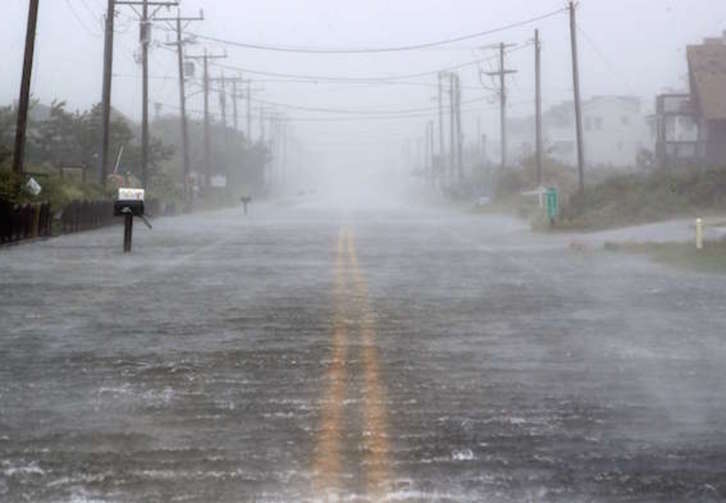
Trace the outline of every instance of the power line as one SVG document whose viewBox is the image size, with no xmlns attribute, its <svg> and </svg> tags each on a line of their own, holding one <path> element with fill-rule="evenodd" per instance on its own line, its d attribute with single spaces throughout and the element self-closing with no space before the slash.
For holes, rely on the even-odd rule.
<svg viewBox="0 0 726 503">
<path fill-rule="evenodd" d="M 102 36 L 102 33 L 97 32 L 89 28 L 86 24 L 82 19 L 79 14 L 73 6 L 70 0 L 65 0 L 65 2 L 72 15 L 81 27 L 90 35 L 97 38 Z"/>
<path fill-rule="evenodd" d="M 384 120 L 407 119 L 422 118 L 431 117 L 431 113 L 404 113 L 406 114 L 386 115 L 368 115 L 354 116 L 332 117 L 307 117 L 285 116 L 285 121 L 298 122 L 363 122 L 369 120 Z M 478 107 L 474 108 L 462 109 L 462 113 L 471 113 L 497 109 L 498 106 Z M 523 100 L 525 101 L 510 103 L 510 106 L 517 106 L 524 105 L 531 106 L 534 100 Z M 196 109 L 187 109 L 188 112 L 198 115 L 203 115 L 205 111 Z M 165 107 L 178 110 L 178 106 L 166 103 L 160 103 Z M 213 112 L 209 114 L 221 119 L 221 112 Z M 253 114 L 253 118 L 260 119 L 260 114 Z M 450 113 L 447 110 L 446 114 Z"/>
<path fill-rule="evenodd" d="M 375 82 L 387 82 L 411 78 L 423 77 L 437 74 L 441 71 L 452 71 L 481 63 L 484 59 L 479 59 L 442 69 L 410 74 L 398 74 L 387 76 L 382 75 L 361 77 L 326 76 L 303 74 L 293 74 L 256 70 L 234 66 L 217 64 L 218 67 L 228 69 L 235 70 L 250 74 L 257 75 L 304 80 L 312 82 L 320 81 L 337 82 L 356 82 L 360 83 Z"/>
<path fill-rule="evenodd" d="M 619 69 L 605 54 L 598 46 L 593 39 L 583 29 L 578 22 L 577 27 L 578 32 L 583 35 L 584 38 L 593 51 L 605 64 L 611 72 L 617 73 L 619 77 L 623 80 L 629 92 L 633 93 L 633 87 L 630 78 Z"/>
<path fill-rule="evenodd" d="M 418 50 L 441 46 L 481 37 L 524 26 L 558 15 L 567 11 L 566 7 L 538 16 L 526 19 L 503 26 L 474 33 L 436 41 L 402 46 L 375 48 L 324 48 L 302 47 L 290 47 L 239 42 L 194 33 L 190 34 L 201 39 L 227 45 L 249 49 L 282 52 L 288 52 L 314 54 L 362 54 L 396 52 Z"/>
<path fill-rule="evenodd" d="M 310 107 L 299 105 L 295 105 L 266 100 L 258 98 L 251 100 L 256 103 L 303 111 L 323 113 L 328 113 L 348 115 L 392 115 L 423 112 L 432 112 L 437 110 L 438 106 L 432 106 L 393 110 L 383 110 L 341 109 L 321 107 Z M 471 104 L 481 102 L 483 98 L 478 98 L 462 102 L 462 104 Z M 222 89 L 212 89 L 216 92 L 222 92 Z"/>
<path fill-rule="evenodd" d="M 455 65 L 435 70 L 408 74 L 396 74 L 387 76 L 383 75 L 359 77 L 327 76 L 304 74 L 294 74 L 256 70 L 243 67 L 221 64 L 215 64 L 216 67 L 238 71 L 249 74 L 292 79 L 314 83 L 322 81 L 329 82 L 382 83 L 437 75 L 441 72 L 450 72 L 479 64 L 497 57 L 486 57 Z M 531 46 L 531 42 L 527 42 L 516 47 L 506 52 L 508 54 L 525 48 Z"/>
</svg>

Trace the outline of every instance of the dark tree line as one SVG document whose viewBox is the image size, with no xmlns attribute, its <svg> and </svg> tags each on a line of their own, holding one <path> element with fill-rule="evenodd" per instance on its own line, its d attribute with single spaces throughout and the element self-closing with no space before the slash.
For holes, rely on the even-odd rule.
<svg viewBox="0 0 726 503">
<path fill-rule="evenodd" d="M 57 166 L 63 164 L 88 165 L 92 170 L 98 165 L 98 152 L 101 139 L 101 124 L 102 110 L 99 104 L 86 111 L 68 112 L 65 101 L 54 101 L 48 108 L 43 110 L 42 119 L 32 117 L 40 113 L 36 110 L 40 105 L 34 102 L 35 114 L 31 114 L 27 135 L 26 164 L 38 166 L 45 165 Z M 128 172 L 136 176 L 140 176 L 140 166 L 141 150 L 137 137 L 128 120 L 115 112 L 112 116 L 110 132 L 112 152 L 116 153 L 123 146 L 124 150 L 121 166 L 124 172 Z M 164 144 L 157 138 L 153 138 L 150 145 L 149 168 L 152 177 L 158 174 L 162 163 L 174 155 L 174 148 Z M 13 143 L 15 111 L 9 107 L 0 108 L 0 144 L 9 145 Z"/>
<path fill-rule="evenodd" d="M 98 153 L 101 140 L 101 124 L 102 110 L 99 104 L 86 111 L 69 112 L 65 101 L 55 101 L 49 106 L 39 105 L 36 100 L 32 106 L 27 136 L 26 165 L 33 166 L 85 165 L 89 167 L 89 180 L 94 180 L 99 157 Z M 262 144 L 254 144 L 241 132 L 214 122 L 211 128 L 211 174 L 226 174 L 229 188 L 257 192 L 263 190 L 265 166 L 270 162 L 270 151 Z M 151 134 L 149 157 L 149 186 L 157 189 L 158 195 L 179 196 L 183 182 L 179 118 L 170 116 L 156 119 L 150 126 Z M 139 127 L 115 111 L 111 114 L 110 147 L 114 162 L 122 146 L 123 154 L 119 167 L 119 174 L 130 174 L 138 178 L 141 174 L 141 152 Z M 11 107 L 0 107 L 0 168 L 9 163 L 15 128 L 15 110 Z M 189 130 L 191 171 L 202 174 L 206 167 L 203 124 L 197 120 L 190 120 Z"/>
</svg>

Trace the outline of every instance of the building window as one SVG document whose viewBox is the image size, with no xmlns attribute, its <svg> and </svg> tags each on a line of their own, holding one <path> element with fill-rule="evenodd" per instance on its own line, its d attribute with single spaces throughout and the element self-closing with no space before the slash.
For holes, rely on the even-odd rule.
<svg viewBox="0 0 726 503">
<path fill-rule="evenodd" d="M 625 115 L 621 117 L 621 121 L 622 125 L 626 125 L 626 126 L 630 124 L 630 117 Z"/>
<path fill-rule="evenodd" d="M 598 130 L 602 130 L 603 128 L 603 119 L 600 117 L 596 117 L 594 120 L 594 129 Z"/>
</svg>

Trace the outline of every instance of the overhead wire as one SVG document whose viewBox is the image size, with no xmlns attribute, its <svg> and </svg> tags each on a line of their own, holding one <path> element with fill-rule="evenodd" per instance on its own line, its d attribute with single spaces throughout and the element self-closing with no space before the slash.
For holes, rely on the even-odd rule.
<svg viewBox="0 0 726 503">
<path fill-rule="evenodd" d="M 353 116 L 331 117 L 309 117 L 283 116 L 285 121 L 294 122 L 362 122 L 370 120 L 387 120 L 410 119 L 431 117 L 431 112 L 427 113 L 409 113 L 385 115 L 369 115 Z M 490 110 L 497 109 L 498 105 L 492 106 L 470 108 L 463 108 L 461 113 L 467 113 L 480 112 L 484 110 Z M 531 105 L 535 100 L 525 100 L 518 102 L 512 102 L 507 106 Z M 187 112 L 199 115 L 203 115 L 205 111 L 192 108 L 187 108 Z M 218 118 L 222 117 L 221 112 L 209 110 L 209 115 Z M 179 106 L 161 102 L 163 106 L 178 110 Z M 249 116 L 258 121 L 260 117 L 259 113 L 254 113 Z M 443 114 L 447 116 L 451 114 L 451 110 L 445 110 Z"/>
<path fill-rule="evenodd" d="M 255 103 L 303 111 L 321 113 L 328 113 L 346 115 L 391 115 L 422 112 L 430 112 L 438 110 L 438 106 L 415 107 L 413 108 L 388 110 L 374 109 L 365 110 L 363 109 L 343 109 L 323 107 L 311 107 L 278 102 L 259 98 L 252 98 L 251 101 Z M 471 104 L 483 101 L 483 97 L 462 101 L 462 104 Z M 216 93 L 222 93 L 222 89 L 211 86 L 210 90 Z"/>
<path fill-rule="evenodd" d="M 254 75 L 260 75 L 281 78 L 297 79 L 301 81 L 318 82 L 322 81 L 329 82 L 355 82 L 359 83 L 382 82 L 393 82 L 401 80 L 431 76 L 473 66 L 489 60 L 495 59 L 499 56 L 489 56 L 458 64 L 449 66 L 434 70 L 405 74 L 366 76 L 348 77 L 350 76 L 326 76 L 306 74 L 299 74 L 265 71 L 219 63 L 214 62 L 210 64 L 219 68 L 228 69 Z M 506 55 L 530 46 L 532 44 L 528 42 L 520 45 L 507 51 Z"/>
<path fill-rule="evenodd" d="M 97 32 L 88 27 L 81 17 L 72 4 L 70 0 L 64 0 L 67 6 L 72 15 L 80 26 L 90 35 L 96 38 L 101 37 L 102 33 Z"/>
<path fill-rule="evenodd" d="M 314 54 L 363 54 L 397 52 L 418 50 L 447 45 L 482 37 L 524 26 L 555 16 L 567 11 L 567 8 L 559 8 L 557 10 L 502 26 L 465 35 L 429 42 L 407 45 L 375 48 L 371 47 L 363 48 L 325 48 L 303 47 L 269 45 L 240 42 L 194 33 L 189 34 L 201 39 L 221 44 L 249 49 L 279 52 L 286 52 Z"/>
</svg>

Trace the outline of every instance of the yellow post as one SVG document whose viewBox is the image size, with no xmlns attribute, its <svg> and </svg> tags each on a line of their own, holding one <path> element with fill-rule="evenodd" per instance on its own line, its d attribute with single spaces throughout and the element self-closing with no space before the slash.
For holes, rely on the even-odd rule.
<svg viewBox="0 0 726 503">
<path fill-rule="evenodd" d="M 696 248 L 699 250 L 703 249 L 703 222 L 701 218 L 697 218 L 696 221 Z"/>
</svg>

